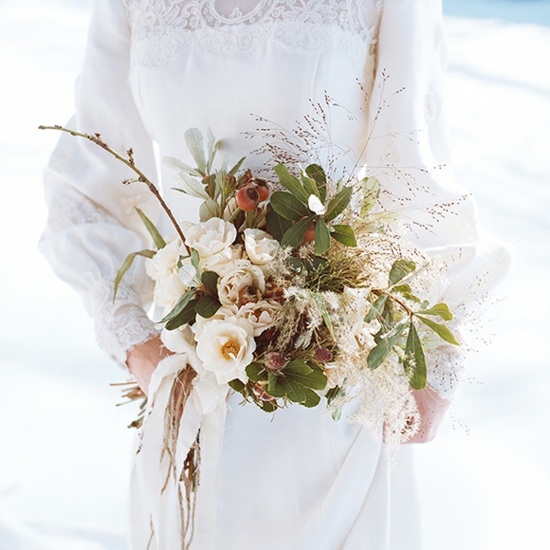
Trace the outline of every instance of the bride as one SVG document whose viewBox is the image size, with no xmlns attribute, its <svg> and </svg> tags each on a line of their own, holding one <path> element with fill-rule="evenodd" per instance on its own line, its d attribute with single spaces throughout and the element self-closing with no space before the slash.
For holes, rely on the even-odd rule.
<svg viewBox="0 0 550 550">
<path fill-rule="evenodd" d="M 96 0 L 84 67 L 77 84 L 76 114 L 69 127 L 86 133 L 100 132 L 104 141 L 121 153 L 132 147 L 137 164 L 153 180 L 161 157 L 170 156 L 191 164 L 183 138 L 186 128 L 211 129 L 222 145 L 222 152 L 234 161 L 247 154 L 246 167 L 257 168 L 269 160 L 263 154 L 251 155 L 252 143 L 246 138 L 267 120 L 290 130 L 327 97 L 341 107 L 330 110 L 330 142 L 344 144 L 366 168 L 393 167 L 376 173 L 393 197 L 405 197 L 414 185 L 413 203 L 406 204 L 415 244 L 447 266 L 433 294 L 463 316 L 493 280 L 491 274 L 476 288 L 479 273 L 496 272 L 505 260 L 498 249 L 484 243 L 476 226 L 473 204 L 449 179 L 444 169 L 427 170 L 446 163 L 447 153 L 441 118 L 441 82 L 444 53 L 439 0 Z M 166 482 L 167 460 L 163 453 L 164 412 L 182 365 L 169 356 L 148 313 L 152 290 L 142 265 L 137 265 L 127 274 L 113 302 L 113 280 L 128 252 L 145 248 L 145 238 L 136 206 L 156 220 L 165 235 L 169 230 L 155 201 L 144 186 L 119 184 L 130 174 L 96 146 L 63 134 L 46 171 L 46 191 L 51 215 L 40 245 L 58 275 L 78 291 L 95 320 L 98 343 L 117 363 L 129 369 L 149 399 L 148 417 L 140 435 L 132 478 L 132 545 L 137 550 L 201 549 L 382 550 L 402 548 L 396 536 L 408 518 L 392 516 L 392 497 L 409 498 L 397 477 L 392 477 L 384 444 L 364 427 L 348 422 L 351 406 L 336 423 L 322 408 L 289 407 L 271 416 L 250 405 L 242 407 L 234 394 L 217 410 L 201 416 L 188 398 L 183 410 L 173 457 L 182 463 L 200 430 L 201 471 L 191 540 L 188 516 L 182 517 L 182 491 L 178 480 Z M 423 423 L 415 441 L 431 440 L 460 379 L 461 354 L 443 345 L 428 356 L 428 388 L 414 394 Z M 179 221 L 197 222 L 199 201 L 173 191 L 173 175 L 163 166 L 158 177 Z M 421 207 L 441 203 L 449 204 L 447 216 L 432 225 Z M 403 548 L 412 550 L 419 545 L 412 531 Z M 184 378 L 185 392 L 192 391 L 192 375 Z M 394 177 L 412 171 L 414 177 Z"/>
</svg>

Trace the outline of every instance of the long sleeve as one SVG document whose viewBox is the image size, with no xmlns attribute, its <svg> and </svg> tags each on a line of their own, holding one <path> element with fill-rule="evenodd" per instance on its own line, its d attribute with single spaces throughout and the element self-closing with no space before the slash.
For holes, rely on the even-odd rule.
<svg viewBox="0 0 550 550">
<path fill-rule="evenodd" d="M 478 225 L 475 205 L 468 193 L 453 182 L 447 167 L 449 156 L 442 112 L 442 80 L 445 62 L 445 43 L 442 28 L 441 2 L 437 0 L 384 0 L 378 36 L 376 70 L 370 105 L 370 136 L 366 159 L 369 171 L 380 179 L 387 192 L 382 198 L 385 208 L 402 212 L 410 240 L 435 261 L 439 269 L 430 292 L 432 300 L 445 301 L 456 315 L 452 327 L 459 335 L 465 324 L 476 312 L 483 297 L 502 275 L 509 261 L 507 250 L 480 231 Z M 428 383 L 443 397 L 452 397 L 462 370 L 462 351 L 453 345 L 439 345 L 428 354 Z"/>
<path fill-rule="evenodd" d="M 122 180 L 133 175 L 130 170 L 97 146 L 82 139 L 62 134 L 45 173 L 46 198 L 49 209 L 48 223 L 39 246 L 58 276 L 77 290 L 95 321 L 97 340 L 101 348 L 120 363 L 124 363 L 128 349 L 156 334 L 156 329 L 143 310 L 150 301 L 151 287 L 140 262 L 126 274 L 117 296 L 113 302 L 113 281 L 127 254 L 148 247 L 147 238 L 142 229 L 135 207 L 140 207 L 152 220 L 158 216 L 158 205 L 142 183 L 122 184 Z M 105 142 L 121 153 L 133 148 L 137 165 L 152 179 L 156 171 L 152 143 L 138 113 L 128 82 L 130 58 L 130 34 L 122 2 L 111 0 L 98 0 L 95 5 L 90 27 L 84 68 L 76 87 L 76 113 L 67 126 L 85 133 L 100 133 Z"/>
</svg>

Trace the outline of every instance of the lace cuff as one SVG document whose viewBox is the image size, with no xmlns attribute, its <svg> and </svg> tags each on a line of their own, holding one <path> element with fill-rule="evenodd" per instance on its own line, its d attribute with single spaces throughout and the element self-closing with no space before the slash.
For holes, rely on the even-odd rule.
<svg viewBox="0 0 550 550">
<path fill-rule="evenodd" d="M 86 305 L 95 320 L 96 337 L 99 347 L 122 366 L 126 365 L 127 352 L 135 346 L 158 335 L 159 332 L 144 310 L 137 294 L 127 287 L 119 287 L 116 299 L 113 303 L 113 288 L 111 284 L 103 280 L 89 295 Z"/>
</svg>

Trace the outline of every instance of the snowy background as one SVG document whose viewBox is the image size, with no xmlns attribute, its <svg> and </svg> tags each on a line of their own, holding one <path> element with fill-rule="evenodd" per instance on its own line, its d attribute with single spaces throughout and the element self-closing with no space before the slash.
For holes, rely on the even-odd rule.
<svg viewBox="0 0 550 550">
<path fill-rule="evenodd" d="M 471 356 L 468 379 L 439 438 L 416 451 L 426 550 L 544 550 L 550 548 L 550 364 L 548 344 L 550 229 L 550 1 L 445 0 L 450 60 L 447 82 L 448 116 L 454 143 L 456 178 L 476 195 L 484 227 L 515 247 L 515 266 L 501 292 L 509 298 L 491 311 L 492 345 Z M 64 122 L 71 113 L 73 83 L 82 62 L 85 33 L 91 4 L 90 0 L 0 0 L 0 307 L 0 550 L 122 550 L 126 518 L 126 488 L 130 463 L 132 433 L 125 427 L 134 412 L 128 408 L 114 408 L 119 392 L 107 385 L 125 376 L 95 348 L 92 326 L 75 295 L 55 278 L 35 247 L 45 220 L 40 173 L 58 136 L 36 130 L 37 124 Z"/>
</svg>

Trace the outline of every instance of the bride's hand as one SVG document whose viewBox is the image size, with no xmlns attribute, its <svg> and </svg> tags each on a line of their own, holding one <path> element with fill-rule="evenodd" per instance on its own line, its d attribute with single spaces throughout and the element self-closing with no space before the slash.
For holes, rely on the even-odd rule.
<svg viewBox="0 0 550 550">
<path fill-rule="evenodd" d="M 159 337 L 155 337 L 144 342 L 132 348 L 128 354 L 126 363 L 130 371 L 143 392 L 147 395 L 148 389 L 152 374 L 159 362 L 172 353 L 164 347 Z"/>
<path fill-rule="evenodd" d="M 427 386 L 424 390 L 412 391 L 420 414 L 420 427 L 417 433 L 406 442 L 408 443 L 423 443 L 432 441 L 438 431 L 442 421 L 450 403 L 446 400 L 442 398 L 431 387 Z"/>
</svg>

